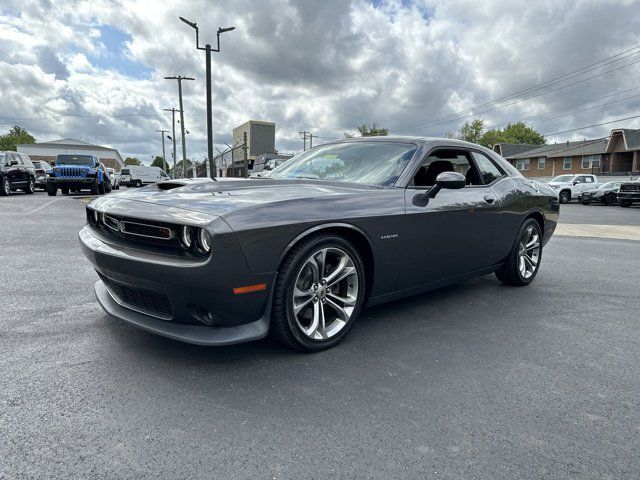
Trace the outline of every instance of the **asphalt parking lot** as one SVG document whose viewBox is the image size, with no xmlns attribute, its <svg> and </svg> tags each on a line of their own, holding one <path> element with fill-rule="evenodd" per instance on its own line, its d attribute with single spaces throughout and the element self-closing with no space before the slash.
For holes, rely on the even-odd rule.
<svg viewBox="0 0 640 480">
<path fill-rule="evenodd" d="M 203 348 L 174 342 L 108 319 L 93 297 L 96 276 L 80 252 L 76 234 L 84 222 L 84 205 L 76 199 L 38 193 L 0 198 L 0 478 L 484 478 L 488 479 L 543 478 L 640 478 L 640 241 L 578 236 L 556 236 L 544 251 L 541 272 L 529 288 L 508 288 L 490 276 L 368 310 L 340 347 L 314 355 L 296 353 L 268 340 L 223 348 Z M 562 205 L 561 223 L 640 227 L 640 208 Z"/>
</svg>

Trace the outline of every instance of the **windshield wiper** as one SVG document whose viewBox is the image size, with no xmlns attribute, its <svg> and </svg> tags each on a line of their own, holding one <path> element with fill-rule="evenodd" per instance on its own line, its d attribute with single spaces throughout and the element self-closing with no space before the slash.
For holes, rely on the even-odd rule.
<svg viewBox="0 0 640 480">
<path fill-rule="evenodd" d="M 317 175 L 310 174 L 308 175 L 296 175 L 288 178 L 293 179 L 311 179 L 318 180 L 321 178 Z"/>
</svg>

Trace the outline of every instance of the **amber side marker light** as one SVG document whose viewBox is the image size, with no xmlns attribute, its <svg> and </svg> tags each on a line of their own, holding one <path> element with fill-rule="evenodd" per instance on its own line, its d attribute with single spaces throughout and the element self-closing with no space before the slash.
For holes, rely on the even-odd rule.
<svg viewBox="0 0 640 480">
<path fill-rule="evenodd" d="M 240 287 L 237 287 L 233 288 L 233 293 L 237 295 L 240 294 L 250 293 L 255 292 L 262 291 L 266 290 L 266 285 L 267 284 L 263 283 L 262 284 L 258 284 Z"/>
</svg>

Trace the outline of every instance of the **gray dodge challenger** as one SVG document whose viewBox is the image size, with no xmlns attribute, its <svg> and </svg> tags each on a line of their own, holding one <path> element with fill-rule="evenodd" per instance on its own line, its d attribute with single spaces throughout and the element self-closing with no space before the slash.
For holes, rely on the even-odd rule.
<svg viewBox="0 0 640 480">
<path fill-rule="evenodd" d="M 555 231 L 559 213 L 558 196 L 549 186 L 527 179 L 499 155 L 478 145 L 447 139 L 400 137 L 366 137 L 326 143 L 306 151 L 276 168 L 268 178 L 249 180 L 167 181 L 139 189 L 113 194 L 93 201 L 86 208 L 87 224 L 79 233 L 80 245 L 99 276 L 94 293 L 107 314 L 156 334 L 199 345 L 225 345 L 259 339 L 269 334 L 287 345 L 305 351 L 317 351 L 332 347 L 345 337 L 364 307 L 391 301 L 492 272 L 505 285 L 524 286 L 532 282 L 541 266 L 542 250 Z"/>
</svg>

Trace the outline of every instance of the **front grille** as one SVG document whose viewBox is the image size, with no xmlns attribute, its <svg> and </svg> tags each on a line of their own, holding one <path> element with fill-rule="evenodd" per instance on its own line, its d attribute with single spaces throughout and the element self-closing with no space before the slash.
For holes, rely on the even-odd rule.
<svg viewBox="0 0 640 480">
<path fill-rule="evenodd" d="M 172 309 L 169 299 L 163 294 L 144 289 L 132 287 L 110 279 L 99 273 L 100 277 L 114 297 L 125 306 L 135 310 L 165 319 L 170 319 L 172 315 Z"/>
<path fill-rule="evenodd" d="M 120 221 L 120 230 L 126 234 L 149 238 L 161 240 L 170 240 L 172 237 L 172 231 L 170 228 L 147 224 L 129 221 Z"/>
<path fill-rule="evenodd" d="M 59 167 L 53 170 L 58 175 L 64 177 L 86 177 L 86 168 L 70 167 Z"/>
<path fill-rule="evenodd" d="M 640 185 L 623 185 L 620 187 L 620 191 L 627 192 L 639 192 L 640 190 Z"/>
</svg>

